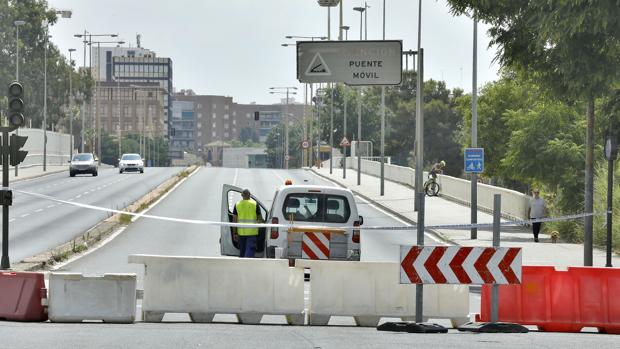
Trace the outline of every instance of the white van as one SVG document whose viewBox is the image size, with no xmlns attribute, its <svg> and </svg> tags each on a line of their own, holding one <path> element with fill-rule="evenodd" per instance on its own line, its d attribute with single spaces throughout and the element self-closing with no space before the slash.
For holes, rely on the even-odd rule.
<svg viewBox="0 0 620 349">
<path fill-rule="evenodd" d="M 360 231 L 352 228 L 363 224 L 363 217 L 359 215 L 353 195 L 350 190 L 336 187 L 305 185 L 286 185 L 279 188 L 275 193 L 271 207 L 268 211 L 266 207 L 259 199 L 251 195 L 260 207 L 263 218 L 267 222 L 275 224 L 286 224 L 292 222 L 296 226 L 305 227 L 312 227 L 322 226 L 336 229 L 344 227 L 352 227 L 347 229 L 343 229 L 341 233 L 330 233 L 328 238 L 324 238 L 324 257 L 336 260 L 360 260 Z M 289 233 L 286 228 L 260 228 L 256 252 L 256 257 L 274 258 L 276 254 L 276 247 L 282 248 L 282 257 L 291 259 L 306 258 L 313 253 L 308 250 L 309 243 L 302 243 L 304 233 Z M 222 222 L 232 222 L 232 212 L 237 201 L 241 199 L 242 188 L 224 184 L 222 195 Z M 232 238 L 232 228 L 222 225 L 220 242 L 222 255 L 239 256 L 238 244 Z"/>
</svg>

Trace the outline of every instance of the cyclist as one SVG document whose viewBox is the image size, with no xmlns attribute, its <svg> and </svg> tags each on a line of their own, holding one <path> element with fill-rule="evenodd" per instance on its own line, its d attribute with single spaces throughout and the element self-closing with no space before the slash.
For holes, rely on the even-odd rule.
<svg viewBox="0 0 620 349">
<path fill-rule="evenodd" d="M 443 174 L 443 170 L 445 167 L 445 161 L 441 160 L 440 162 L 434 164 L 429 173 L 429 177 L 432 177 L 434 181 L 435 180 L 437 179 L 437 174 Z"/>
</svg>

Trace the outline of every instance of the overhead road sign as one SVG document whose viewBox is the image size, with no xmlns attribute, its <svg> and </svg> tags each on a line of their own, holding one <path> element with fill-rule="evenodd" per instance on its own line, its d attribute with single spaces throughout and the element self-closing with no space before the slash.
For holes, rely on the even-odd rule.
<svg viewBox="0 0 620 349">
<path fill-rule="evenodd" d="M 396 40 L 386 40 L 384 41 L 303 41 L 297 42 L 297 79 L 303 83 L 315 83 L 340 82 L 349 85 L 397 85 L 401 83 L 402 77 L 402 41 Z"/>
<path fill-rule="evenodd" d="M 522 257 L 521 248 L 481 247 L 456 247 L 434 246 L 401 246 L 400 259 L 401 263 L 400 274 L 401 284 L 411 283 L 424 284 L 519 284 L 521 280 Z"/>
<path fill-rule="evenodd" d="M 464 154 L 464 164 L 465 172 L 472 173 L 480 173 L 484 171 L 484 148 L 466 148 Z"/>
</svg>

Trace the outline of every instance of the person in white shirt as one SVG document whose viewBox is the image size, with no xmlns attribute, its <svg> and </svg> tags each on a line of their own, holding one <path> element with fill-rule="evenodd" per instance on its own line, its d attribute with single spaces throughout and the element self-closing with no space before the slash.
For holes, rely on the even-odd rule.
<svg viewBox="0 0 620 349">
<path fill-rule="evenodd" d="M 546 211 L 546 205 L 543 199 L 539 197 L 540 192 L 539 189 L 533 189 L 533 198 L 530 200 L 528 208 L 528 217 L 531 219 L 539 219 L 544 218 Z M 532 224 L 533 233 L 535 242 L 539 242 L 539 238 L 538 238 L 542 222 L 536 222 Z"/>
</svg>

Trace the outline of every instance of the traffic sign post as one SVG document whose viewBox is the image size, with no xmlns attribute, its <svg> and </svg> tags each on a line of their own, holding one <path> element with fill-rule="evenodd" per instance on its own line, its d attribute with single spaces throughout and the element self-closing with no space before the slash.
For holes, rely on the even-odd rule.
<svg viewBox="0 0 620 349">
<path fill-rule="evenodd" d="M 303 149 L 308 149 L 309 147 L 309 142 L 307 140 L 303 140 L 305 141 L 302 141 L 301 145 Z"/>
<path fill-rule="evenodd" d="M 396 40 L 385 40 L 381 41 L 297 41 L 297 77 L 300 82 L 307 83 L 339 82 L 349 85 L 365 86 L 370 85 L 397 85 L 401 83 L 402 77 L 402 41 Z"/>
<path fill-rule="evenodd" d="M 480 173 L 484 171 L 484 148 L 466 148 L 464 154 L 464 166 L 465 172 L 470 173 Z"/>
</svg>

